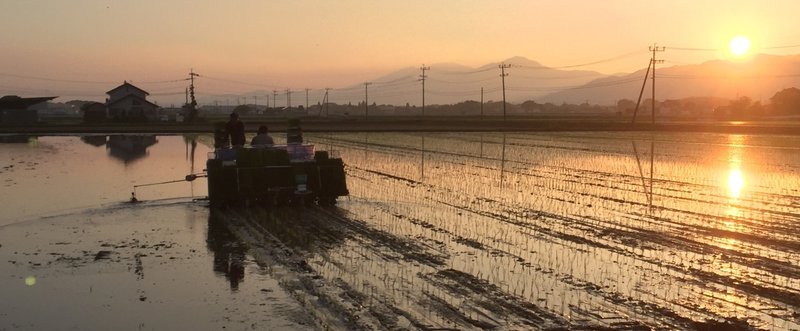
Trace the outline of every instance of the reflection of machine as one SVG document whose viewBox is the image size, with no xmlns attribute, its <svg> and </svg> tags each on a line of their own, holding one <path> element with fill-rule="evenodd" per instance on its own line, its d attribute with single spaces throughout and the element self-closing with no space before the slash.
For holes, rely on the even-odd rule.
<svg viewBox="0 0 800 331">
<path fill-rule="evenodd" d="M 330 158 L 327 151 L 314 152 L 314 145 L 304 144 L 290 144 L 264 148 L 240 148 L 230 149 L 218 148 L 207 162 L 207 168 L 209 199 L 212 205 L 225 205 L 251 202 L 268 206 L 293 202 L 317 203 L 321 205 L 335 204 L 338 197 L 348 195 L 343 163 L 340 158 Z"/>
</svg>

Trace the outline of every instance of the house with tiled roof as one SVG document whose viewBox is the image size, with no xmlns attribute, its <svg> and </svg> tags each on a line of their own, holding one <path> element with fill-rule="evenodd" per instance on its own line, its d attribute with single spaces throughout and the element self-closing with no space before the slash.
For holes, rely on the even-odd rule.
<svg viewBox="0 0 800 331">
<path fill-rule="evenodd" d="M 149 93 L 141 89 L 126 81 L 123 84 L 107 92 L 108 97 L 106 101 L 106 107 L 108 111 L 108 117 L 117 120 L 157 120 L 159 106 L 151 102 L 146 99 Z"/>
</svg>

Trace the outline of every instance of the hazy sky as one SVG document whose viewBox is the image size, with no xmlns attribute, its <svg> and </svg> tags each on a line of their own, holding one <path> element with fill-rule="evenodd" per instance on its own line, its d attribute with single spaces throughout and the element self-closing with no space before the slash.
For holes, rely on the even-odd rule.
<svg viewBox="0 0 800 331">
<path fill-rule="evenodd" d="M 668 47 L 708 48 L 722 51 L 682 51 L 669 49 L 662 55 L 669 65 L 695 63 L 728 56 L 725 46 L 735 34 L 750 37 L 755 51 L 776 54 L 798 53 L 800 48 L 766 49 L 759 48 L 800 44 L 797 16 L 800 11 L 800 1 L 607 0 L 511 1 L 426 0 L 378 1 L 336 0 L 322 1 L 300 0 L 271 1 L 259 0 L 206 1 L 152 0 L 123 1 L 109 0 L 3 0 L 0 9 L 0 94 L 36 95 L 46 92 L 103 97 L 114 85 L 106 82 L 135 81 L 157 93 L 179 92 L 185 84 L 146 83 L 184 78 L 191 67 L 202 75 L 218 79 L 209 93 L 239 93 L 251 89 L 340 87 L 362 82 L 401 68 L 448 62 L 476 67 L 520 55 L 548 66 L 564 66 L 602 60 L 637 51 L 642 53 L 580 69 L 595 70 L 605 73 L 630 72 L 648 65 L 647 47 L 655 42 Z M 221 84 L 222 80 L 234 80 L 241 83 Z M 13 75 L 54 79 L 36 80 Z"/>
</svg>

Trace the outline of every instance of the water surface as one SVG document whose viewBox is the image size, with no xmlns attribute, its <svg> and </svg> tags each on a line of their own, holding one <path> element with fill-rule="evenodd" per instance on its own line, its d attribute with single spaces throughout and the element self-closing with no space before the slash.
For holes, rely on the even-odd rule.
<svg viewBox="0 0 800 331">
<path fill-rule="evenodd" d="M 351 195 L 330 208 L 237 209 L 210 213 L 205 204 L 191 199 L 207 195 L 205 180 L 136 188 L 137 195 L 145 204 L 127 204 L 133 185 L 175 180 L 203 170 L 210 136 L 164 136 L 139 138 L 83 137 L 39 137 L 23 143 L 1 145 L 0 203 L 7 212 L 0 217 L 0 272 L 19 283 L 6 289 L 33 307 L 45 294 L 29 295 L 23 280 L 46 265 L 78 260 L 78 268 L 47 267 L 45 274 L 80 284 L 77 292 L 56 291 L 57 303 L 73 297 L 101 308 L 108 301 L 94 299 L 93 274 L 118 273 L 128 278 L 120 287 L 126 302 L 112 301 L 118 318 L 127 319 L 119 312 L 143 302 L 155 302 L 148 312 L 178 310 L 186 302 L 206 302 L 210 295 L 230 304 L 241 297 L 255 310 L 236 315 L 243 324 L 270 315 L 260 308 L 263 293 L 281 293 L 267 284 L 280 282 L 305 307 L 304 314 L 319 319 L 316 309 L 333 309 L 348 328 L 381 328 L 528 329 L 604 327 L 613 328 L 689 329 L 710 321 L 778 330 L 800 329 L 800 246 L 797 242 L 800 220 L 800 151 L 793 136 L 654 133 L 352 133 L 306 134 L 306 139 L 344 159 Z M 146 278 L 155 273 L 167 295 L 154 297 L 137 273 L 138 256 Z M 205 267 L 169 263 L 196 255 L 207 257 Z M 177 319 L 156 314 L 158 327 L 180 325 Z M 216 327 L 217 309 L 196 324 Z M 107 273 L 105 258 L 93 260 L 101 250 L 112 250 Z M 160 254 L 166 246 L 179 255 Z M 266 274 L 254 264 L 271 266 Z M 209 296 L 181 288 L 199 288 Z M 280 314 L 291 328 L 295 320 Z M 72 272 L 87 276 L 60 276 Z M 275 239 L 280 246 L 265 245 Z"/>
</svg>

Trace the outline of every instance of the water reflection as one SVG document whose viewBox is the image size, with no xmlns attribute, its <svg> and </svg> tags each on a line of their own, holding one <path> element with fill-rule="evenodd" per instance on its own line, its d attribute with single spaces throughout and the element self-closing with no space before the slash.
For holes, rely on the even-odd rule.
<svg viewBox="0 0 800 331">
<path fill-rule="evenodd" d="M 421 152 L 420 173 L 420 181 L 424 183 L 425 175 L 425 135 L 423 132 L 421 135 Z"/>
<path fill-rule="evenodd" d="M 327 137 L 328 143 L 340 147 L 348 166 L 348 181 L 354 199 L 341 203 L 336 218 L 306 210 L 290 217 L 250 216 L 261 227 L 298 253 L 322 276 L 342 283 L 369 303 L 387 303 L 406 312 L 432 312 L 413 316 L 435 327 L 481 328 L 480 319 L 487 314 L 508 329 L 526 329 L 516 323 L 538 309 L 578 323 L 624 325 L 629 322 L 663 320 L 669 329 L 680 329 L 681 321 L 742 317 L 761 323 L 770 319 L 761 306 L 783 319 L 788 311 L 781 303 L 796 306 L 797 264 L 797 249 L 791 229 L 796 228 L 796 198 L 782 193 L 780 186 L 763 186 L 765 172 L 744 172 L 742 146 L 727 146 L 728 135 L 616 134 L 466 134 L 383 134 L 343 133 Z M 768 154 L 758 160 L 770 164 L 785 164 L 796 170 L 798 159 L 776 149 L 749 147 L 747 157 Z M 735 203 L 749 218 L 725 216 L 725 208 L 733 204 L 732 186 L 741 198 Z M 795 174 L 785 171 L 773 176 L 777 184 L 796 183 Z M 655 182 L 655 141 L 659 142 L 659 181 Z M 486 307 L 524 307 L 510 312 L 501 310 L 487 312 Z M 795 326 L 793 314 L 780 325 Z M 332 243 L 332 238 L 344 238 L 341 244 Z M 728 152 L 735 161 L 728 167 Z M 552 325 L 571 324 L 557 320 Z"/>
<path fill-rule="evenodd" d="M 649 182 L 649 186 L 646 182 L 645 176 L 642 167 L 641 161 L 637 147 L 636 141 L 634 140 L 631 141 L 633 149 L 635 155 L 640 177 L 644 193 L 647 198 L 648 205 L 652 210 L 653 204 L 653 187 L 654 165 L 654 141 L 652 135 L 650 138 L 650 163 Z"/>
<path fill-rule="evenodd" d="M 197 142 L 199 135 L 197 134 L 184 134 L 183 139 L 186 147 L 185 151 L 185 155 L 186 159 L 190 162 L 190 170 L 189 168 L 190 173 L 195 173 L 195 155 L 197 147 Z"/>
<path fill-rule="evenodd" d="M 93 135 L 91 136 L 81 136 L 80 139 L 83 142 L 92 146 L 98 147 L 103 146 L 107 144 L 108 137 L 104 135 L 99 136 Z"/>
<path fill-rule="evenodd" d="M 730 197 L 735 200 L 739 198 L 741 194 L 742 189 L 744 186 L 744 178 L 741 169 L 732 168 L 729 170 L 728 183 L 728 189 Z"/>
<path fill-rule="evenodd" d="M 502 138 L 502 150 L 501 155 L 500 176 L 500 189 L 503 189 L 504 185 L 505 173 L 505 166 L 506 160 L 505 156 L 506 148 L 506 133 L 503 133 Z"/>
<path fill-rule="evenodd" d="M 745 182 L 742 170 L 743 152 L 743 148 L 746 138 L 745 136 L 741 135 L 729 135 L 728 154 L 729 152 L 728 161 L 728 167 L 729 167 L 727 183 L 729 197 L 734 201 L 739 199 L 742 190 L 745 184 Z"/>
<path fill-rule="evenodd" d="M 743 174 L 742 167 L 744 148 L 743 148 L 746 141 L 746 136 L 740 135 L 730 135 L 728 138 L 728 174 L 727 179 L 728 207 L 726 211 L 726 215 L 733 218 L 740 218 L 744 215 L 738 207 L 740 198 L 745 184 L 745 178 Z M 734 222 L 726 221 L 726 227 L 730 228 L 735 226 L 735 224 L 727 224 Z"/>
<path fill-rule="evenodd" d="M 225 217 L 218 210 L 210 210 L 208 222 L 207 247 L 213 252 L 213 270 L 217 273 L 224 275 L 230 283 L 230 287 L 232 291 L 237 291 L 240 283 L 244 281 L 244 265 L 246 248 L 228 229 L 225 224 Z"/>
<path fill-rule="evenodd" d="M 158 141 L 156 136 L 148 135 L 113 135 L 108 138 L 106 146 L 110 156 L 122 161 L 126 164 L 133 162 L 148 155 L 147 148 L 157 143 Z"/>
<path fill-rule="evenodd" d="M 0 136 L 0 143 L 6 144 L 7 143 L 11 144 L 24 143 L 28 143 L 37 138 L 35 136 L 21 135 L 9 135 L 7 136 Z"/>
</svg>

